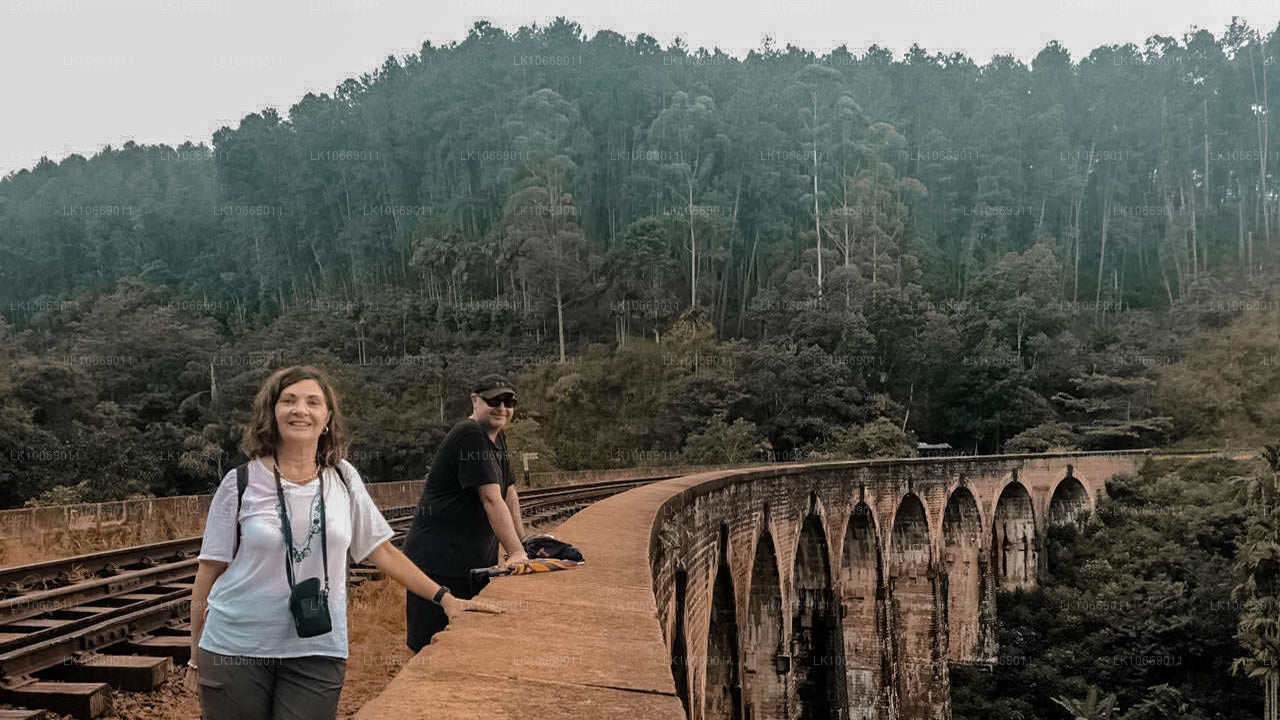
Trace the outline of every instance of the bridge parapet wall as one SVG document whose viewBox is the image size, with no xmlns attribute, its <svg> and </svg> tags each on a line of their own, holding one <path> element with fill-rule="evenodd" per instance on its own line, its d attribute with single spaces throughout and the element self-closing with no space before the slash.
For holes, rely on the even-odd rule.
<svg viewBox="0 0 1280 720">
<path fill-rule="evenodd" d="M 679 479 L 686 487 L 661 506 L 653 525 L 650 550 L 654 594 L 677 685 L 693 717 L 734 717 L 724 706 L 750 708 L 752 717 L 792 716 L 802 704 L 803 687 L 821 686 L 825 666 L 841 677 L 840 688 L 825 691 L 849 705 L 848 717 L 949 717 L 947 663 L 995 661 L 994 598 L 996 588 L 1031 585 L 1043 561 L 1042 542 L 1048 523 L 1072 521 L 1082 510 L 1092 510 L 1112 475 L 1134 471 L 1149 456 L 1147 451 L 817 463 L 713 473 Z M 777 584 L 775 599 L 752 576 L 762 566 Z M 727 572 L 732 605 L 725 605 L 723 580 L 716 600 L 717 576 Z M 714 626 L 728 615 L 735 621 L 732 633 Z M 760 628 L 762 612 L 779 627 Z M 736 644 L 735 658 L 717 655 Z M 732 634 L 737 643 L 711 639 Z"/>
</svg>

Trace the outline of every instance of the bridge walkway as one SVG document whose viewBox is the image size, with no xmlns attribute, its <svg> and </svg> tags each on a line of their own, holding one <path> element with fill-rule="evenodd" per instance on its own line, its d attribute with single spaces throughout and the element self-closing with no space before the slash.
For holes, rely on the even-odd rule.
<svg viewBox="0 0 1280 720">
<path fill-rule="evenodd" d="M 593 504 L 557 527 L 556 534 L 581 549 L 588 562 L 575 570 L 493 580 L 482 596 L 505 607 L 502 616 L 465 614 L 412 659 L 379 697 L 367 703 L 355 717 L 359 720 L 526 718 L 578 720 L 582 718 L 677 719 L 686 717 L 674 688 L 668 654 L 657 615 L 648 556 L 651 531 L 657 510 L 665 501 L 704 476 L 694 475 L 639 488 Z"/>
</svg>

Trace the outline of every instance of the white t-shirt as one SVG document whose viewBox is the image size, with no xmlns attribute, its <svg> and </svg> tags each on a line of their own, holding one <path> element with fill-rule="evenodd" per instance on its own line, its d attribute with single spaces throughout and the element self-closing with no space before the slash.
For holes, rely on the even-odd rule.
<svg viewBox="0 0 1280 720">
<path fill-rule="evenodd" d="M 210 589 L 208 611 L 199 647 L 211 652 L 226 655 L 281 658 L 317 655 L 346 658 L 348 654 L 347 617 L 347 554 L 358 563 L 394 533 L 370 497 L 356 469 L 342 460 L 342 469 L 351 489 L 349 493 L 334 468 L 325 469 L 321 478 L 301 486 L 281 478 L 296 551 L 302 552 L 307 545 L 313 519 L 319 519 L 317 490 L 324 481 L 330 586 L 329 605 L 333 628 L 330 633 L 308 638 L 298 637 L 289 605 L 290 594 L 285 565 L 285 549 L 273 471 L 257 459 L 248 465 L 248 483 L 240 508 L 241 544 L 233 560 L 237 515 L 237 482 L 234 468 L 223 479 L 211 502 L 199 559 L 231 563 Z M 309 542 L 309 553 L 294 565 L 295 583 L 314 576 L 324 582 L 319 529 Z"/>
</svg>

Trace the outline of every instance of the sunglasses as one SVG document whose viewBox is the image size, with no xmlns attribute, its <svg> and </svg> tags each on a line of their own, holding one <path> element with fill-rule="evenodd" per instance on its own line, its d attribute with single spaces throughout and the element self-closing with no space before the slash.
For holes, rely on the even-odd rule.
<svg viewBox="0 0 1280 720">
<path fill-rule="evenodd" d="M 515 396 L 511 395 L 504 395 L 492 399 L 486 398 L 482 398 L 489 406 L 495 408 L 501 405 L 505 406 L 507 408 L 515 408 L 517 403 Z"/>
</svg>

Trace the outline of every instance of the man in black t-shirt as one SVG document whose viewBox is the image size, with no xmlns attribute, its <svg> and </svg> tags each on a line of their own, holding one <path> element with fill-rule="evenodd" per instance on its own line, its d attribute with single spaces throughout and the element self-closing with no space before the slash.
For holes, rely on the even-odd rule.
<svg viewBox="0 0 1280 720">
<path fill-rule="evenodd" d="M 518 495 L 508 455 L 504 430 L 511 424 L 517 395 L 511 383 L 501 375 L 487 375 L 474 384 L 472 393 L 473 413 L 450 430 L 433 459 L 413 524 L 402 551 L 431 578 L 462 600 L 474 597 L 488 581 L 471 582 L 470 569 L 497 565 L 499 543 L 506 549 L 508 564 L 528 559 L 522 546 L 523 530 Z M 449 620 L 438 604 L 408 592 L 406 609 L 407 643 L 415 653 L 431 641 L 431 637 L 445 627 Z"/>
</svg>

